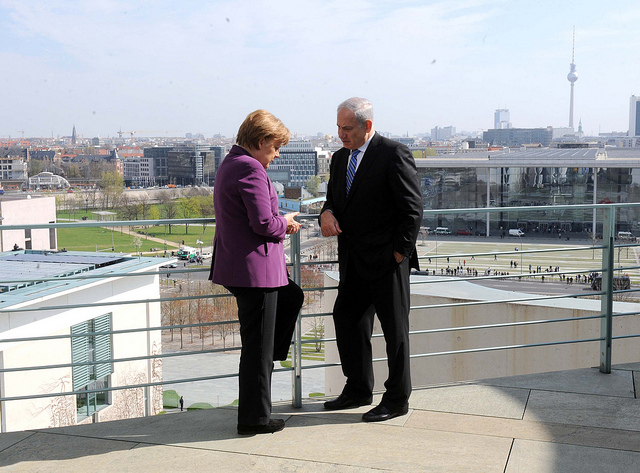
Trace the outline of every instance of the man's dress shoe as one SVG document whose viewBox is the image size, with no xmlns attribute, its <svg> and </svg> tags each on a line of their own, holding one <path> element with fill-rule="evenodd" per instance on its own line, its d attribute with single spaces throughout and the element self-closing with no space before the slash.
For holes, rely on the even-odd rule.
<svg viewBox="0 0 640 473">
<path fill-rule="evenodd" d="M 368 422 L 375 422 L 388 420 L 408 413 L 408 404 L 401 407 L 388 408 L 382 405 L 379 405 L 369 411 L 362 416 L 363 421 Z"/>
<path fill-rule="evenodd" d="M 326 401 L 324 404 L 324 408 L 327 410 L 339 410 L 369 405 L 372 403 L 372 397 L 361 399 L 353 399 L 349 397 L 344 394 L 340 394 L 337 398 L 331 401 Z"/>
</svg>

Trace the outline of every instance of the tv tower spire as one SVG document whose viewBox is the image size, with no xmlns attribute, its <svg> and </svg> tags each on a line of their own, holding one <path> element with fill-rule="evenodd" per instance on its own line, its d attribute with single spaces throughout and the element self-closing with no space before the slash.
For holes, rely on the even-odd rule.
<svg viewBox="0 0 640 473">
<path fill-rule="evenodd" d="M 575 44 L 575 25 L 573 28 L 573 38 L 572 57 L 572 61 L 570 65 L 570 71 L 567 77 L 571 85 L 570 100 L 569 125 L 570 128 L 573 129 L 573 115 L 574 103 L 574 83 L 578 80 L 578 76 L 576 72 L 576 66 L 574 62 Z"/>
</svg>

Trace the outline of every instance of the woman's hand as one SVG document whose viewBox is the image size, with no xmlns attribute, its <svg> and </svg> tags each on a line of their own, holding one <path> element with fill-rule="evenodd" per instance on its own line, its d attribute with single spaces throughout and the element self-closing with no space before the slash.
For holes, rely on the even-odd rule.
<svg viewBox="0 0 640 473">
<path fill-rule="evenodd" d="M 299 215 L 299 212 L 291 212 L 293 213 L 288 213 L 284 215 L 284 216 L 287 221 L 287 225 L 286 234 L 292 234 L 296 233 L 300 230 L 301 226 L 301 224 L 294 219 L 295 217 Z"/>
</svg>

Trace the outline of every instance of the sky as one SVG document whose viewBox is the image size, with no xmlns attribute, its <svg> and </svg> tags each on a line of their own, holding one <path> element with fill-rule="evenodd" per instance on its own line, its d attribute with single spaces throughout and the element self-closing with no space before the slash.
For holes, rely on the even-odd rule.
<svg viewBox="0 0 640 473">
<path fill-rule="evenodd" d="M 410 136 L 446 126 L 471 132 L 492 128 L 495 109 L 509 108 L 513 127 L 568 127 L 570 86 L 567 78 L 572 55 L 572 35 L 575 26 L 575 62 L 579 78 L 575 85 L 574 126 L 581 120 L 586 134 L 628 130 L 630 95 L 640 95 L 640 3 L 635 0 L 448 0 L 440 1 L 390 0 L 180 0 L 0 0 L 0 138 L 69 136 L 74 124 L 80 137 L 117 136 L 118 131 L 134 131 L 141 136 L 182 136 L 186 133 L 233 136 L 248 112 L 261 108 L 271 111 L 296 135 L 336 134 L 336 106 L 349 96 L 367 97 L 374 105 L 374 127 L 379 131 Z"/>
</svg>

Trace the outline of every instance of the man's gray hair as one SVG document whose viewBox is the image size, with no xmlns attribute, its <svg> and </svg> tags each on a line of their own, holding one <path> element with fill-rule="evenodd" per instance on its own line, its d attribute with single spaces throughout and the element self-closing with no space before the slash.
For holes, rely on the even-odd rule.
<svg viewBox="0 0 640 473">
<path fill-rule="evenodd" d="M 337 110 L 345 108 L 352 111 L 357 119 L 361 126 L 364 126 L 367 120 L 373 121 L 373 107 L 370 101 L 364 98 L 357 97 L 353 97 L 346 100 L 339 105 Z"/>
</svg>

